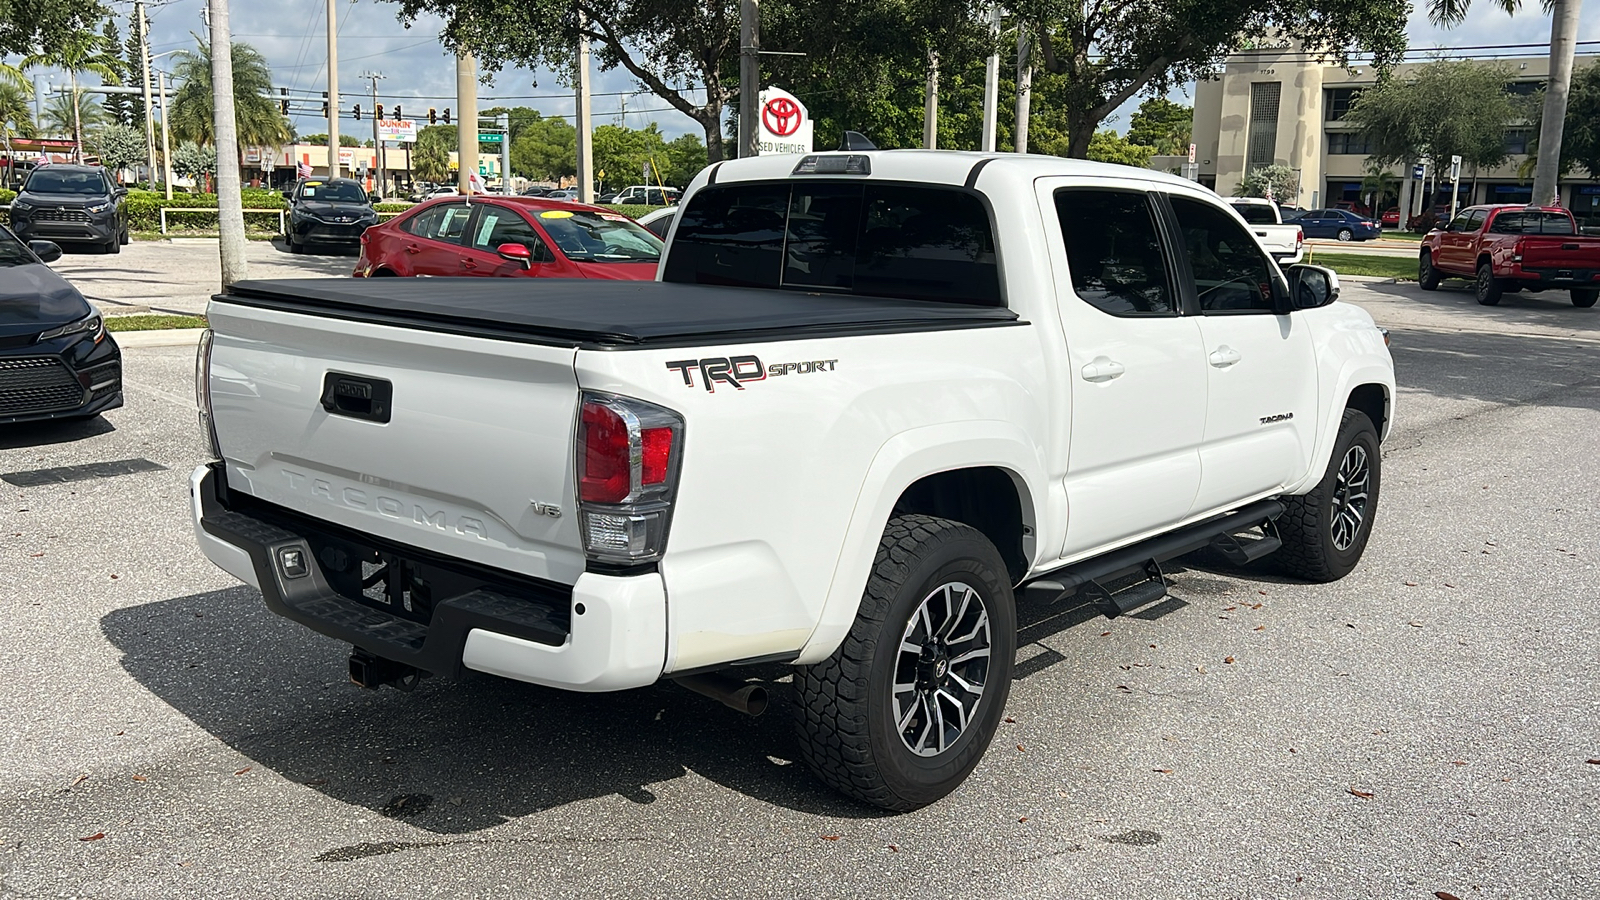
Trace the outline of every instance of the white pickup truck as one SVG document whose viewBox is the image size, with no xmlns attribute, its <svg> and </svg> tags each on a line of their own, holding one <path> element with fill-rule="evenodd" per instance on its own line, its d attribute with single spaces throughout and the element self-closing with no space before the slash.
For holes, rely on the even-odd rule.
<svg viewBox="0 0 1600 900">
<path fill-rule="evenodd" d="M 1233 209 L 1238 212 L 1267 251 L 1281 264 L 1297 264 L 1304 258 L 1304 231 L 1299 225 L 1283 224 L 1280 209 L 1276 203 L 1267 199 L 1234 197 L 1227 200 Z"/>
<path fill-rule="evenodd" d="M 978 763 L 1004 714 L 1016 647 L 1016 605 L 1076 597 L 1115 617 L 1163 598 L 1162 561 L 1209 546 L 1241 564 L 1273 552 L 1288 573 L 1318 582 L 1343 577 L 1362 557 L 1379 499 L 1380 439 L 1391 427 L 1395 380 L 1385 335 L 1361 309 L 1339 302 L 1336 276 L 1311 266 L 1280 270 L 1224 202 L 1196 184 L 1158 173 L 1045 157 L 894 151 L 763 157 L 713 165 L 692 183 L 655 283 L 475 279 L 242 282 L 213 300 L 196 370 L 202 422 L 215 460 L 192 474 L 196 537 L 210 560 L 261 591 L 270 609 L 352 646 L 351 679 L 369 688 L 473 670 L 574 691 L 618 691 L 670 679 L 752 713 L 765 703 L 763 683 L 728 675 L 751 663 L 791 663 L 800 752 L 825 782 L 865 803 L 906 811 L 951 792 Z"/>
</svg>

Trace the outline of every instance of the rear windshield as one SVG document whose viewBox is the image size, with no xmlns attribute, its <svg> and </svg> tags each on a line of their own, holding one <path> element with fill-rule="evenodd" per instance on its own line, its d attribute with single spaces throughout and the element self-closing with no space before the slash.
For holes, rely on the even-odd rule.
<svg viewBox="0 0 1600 900">
<path fill-rule="evenodd" d="M 1003 307 L 991 219 L 976 195 L 958 189 L 884 184 L 809 181 L 802 183 L 757 183 L 710 187 L 698 192 L 681 215 L 663 277 L 667 281 L 841 293 Z"/>
<path fill-rule="evenodd" d="M 24 186 L 25 191 L 33 193 L 50 193 L 92 195 L 103 195 L 109 193 L 109 187 L 101 172 L 65 171 L 42 166 L 34 171 Z"/>
<path fill-rule="evenodd" d="M 1490 229 L 1492 233 L 1518 234 L 1575 235 L 1573 220 L 1563 213 L 1536 211 L 1512 211 L 1498 213 Z"/>
<path fill-rule="evenodd" d="M 1278 224 L 1278 218 L 1270 206 L 1262 204 L 1233 204 L 1233 208 L 1242 216 L 1247 223 L 1252 224 L 1269 225 Z"/>
</svg>

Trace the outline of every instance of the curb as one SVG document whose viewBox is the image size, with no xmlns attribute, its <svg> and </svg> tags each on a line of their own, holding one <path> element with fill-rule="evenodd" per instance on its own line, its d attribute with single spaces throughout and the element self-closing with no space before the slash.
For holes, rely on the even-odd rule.
<svg viewBox="0 0 1600 900">
<path fill-rule="evenodd" d="M 125 350 L 142 348 L 195 346 L 204 328 L 188 328 L 186 329 L 164 329 L 122 332 L 112 332 L 113 338 L 119 347 Z"/>
</svg>

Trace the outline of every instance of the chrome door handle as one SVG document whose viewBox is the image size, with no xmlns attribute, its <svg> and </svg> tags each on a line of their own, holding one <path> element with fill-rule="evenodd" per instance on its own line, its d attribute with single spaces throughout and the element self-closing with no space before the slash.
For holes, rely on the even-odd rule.
<svg viewBox="0 0 1600 900">
<path fill-rule="evenodd" d="M 1217 368 L 1227 368 L 1239 362 L 1242 358 L 1240 353 L 1227 345 L 1222 345 L 1209 355 L 1208 360 L 1210 365 Z"/>
<path fill-rule="evenodd" d="M 1103 383 L 1119 377 L 1125 373 L 1125 366 L 1105 356 L 1097 356 L 1082 368 L 1081 373 L 1084 380 L 1094 383 Z"/>
</svg>

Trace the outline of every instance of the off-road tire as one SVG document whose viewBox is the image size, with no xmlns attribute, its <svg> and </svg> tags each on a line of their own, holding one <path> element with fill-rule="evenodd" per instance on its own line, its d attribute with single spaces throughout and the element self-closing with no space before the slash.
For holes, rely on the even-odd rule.
<svg viewBox="0 0 1600 900">
<path fill-rule="evenodd" d="M 1441 283 L 1443 276 L 1433 265 L 1430 251 L 1425 250 L 1419 255 L 1418 274 L 1418 283 L 1420 288 L 1425 291 L 1435 291 Z"/>
<path fill-rule="evenodd" d="M 1577 308 L 1592 308 L 1600 298 L 1600 289 L 1575 289 L 1570 290 L 1571 303 Z"/>
<path fill-rule="evenodd" d="M 1351 572 L 1359 562 L 1371 533 L 1380 493 L 1381 458 L 1378 433 L 1374 424 L 1365 413 L 1354 409 L 1345 409 L 1333 450 L 1323 477 L 1308 494 L 1284 498 L 1286 510 L 1276 523 L 1283 545 L 1274 556 L 1280 567 L 1291 576 L 1313 582 L 1323 583 L 1338 580 Z M 1362 519 L 1352 543 L 1342 549 L 1336 544 L 1333 532 L 1340 470 L 1354 446 L 1365 450 L 1369 474 Z"/>
<path fill-rule="evenodd" d="M 1010 577 L 996 548 L 981 532 L 961 523 L 920 514 L 891 518 L 882 537 L 855 622 L 839 648 L 826 661 L 794 670 L 796 729 L 801 756 L 826 784 L 855 799 L 887 810 L 908 811 L 928 805 L 955 790 L 977 765 L 1000 724 L 1011 681 L 1016 645 L 1016 619 Z M 968 584 L 979 596 L 988 616 L 990 656 L 982 692 L 961 735 L 934 756 L 918 756 L 904 740 L 895 720 L 893 687 L 902 641 L 913 616 L 938 588 L 955 580 Z"/>
<path fill-rule="evenodd" d="M 1498 305 L 1503 295 L 1503 288 L 1500 281 L 1494 277 L 1491 263 L 1485 262 L 1478 266 L 1474 284 L 1475 294 L 1478 303 L 1487 306 Z"/>
</svg>

